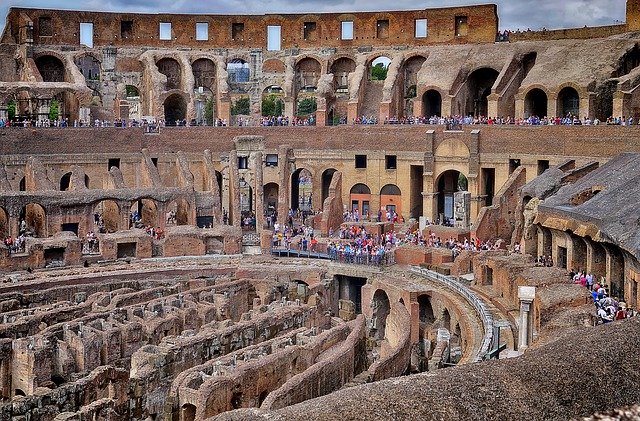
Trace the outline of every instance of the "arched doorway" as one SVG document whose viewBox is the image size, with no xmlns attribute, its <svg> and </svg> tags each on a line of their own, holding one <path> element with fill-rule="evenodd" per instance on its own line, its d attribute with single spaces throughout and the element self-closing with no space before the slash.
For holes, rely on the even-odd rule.
<svg viewBox="0 0 640 421">
<path fill-rule="evenodd" d="M 371 192 L 370 188 L 366 184 L 358 183 L 353 186 L 350 191 L 350 200 L 351 206 L 350 208 L 351 212 L 355 212 L 357 210 L 360 215 L 368 215 L 370 211 Z"/>
<path fill-rule="evenodd" d="M 355 71 L 356 67 L 356 63 L 353 59 L 346 57 L 341 57 L 336 60 L 331 64 L 330 73 L 332 73 L 334 77 L 334 84 L 336 95 L 341 95 L 348 94 L 349 88 L 349 74 Z"/>
<path fill-rule="evenodd" d="M 165 216 L 167 225 L 189 225 L 189 213 L 190 207 L 188 202 L 184 198 L 180 198 L 171 202 L 167 207 L 167 212 Z"/>
<path fill-rule="evenodd" d="M 94 209 L 94 223 L 96 226 L 96 231 L 103 233 L 112 233 L 118 231 L 120 227 L 120 208 L 117 202 L 113 200 L 104 200 L 98 203 L 97 203 Z"/>
<path fill-rule="evenodd" d="M 370 62 L 369 75 L 369 79 L 373 81 L 381 81 L 386 80 L 387 75 L 391 59 L 385 56 L 379 56 Z"/>
<path fill-rule="evenodd" d="M 64 65 L 61 60 L 56 57 L 48 55 L 44 55 L 35 59 L 35 63 L 38 70 L 42 78 L 42 82 L 65 82 L 65 70 Z"/>
<path fill-rule="evenodd" d="M 388 184 L 383 187 L 380 192 L 380 202 L 381 210 L 385 215 L 385 219 L 389 216 L 388 220 L 392 220 L 395 212 L 401 220 L 402 209 L 401 202 L 401 190 L 397 186 L 392 184 Z"/>
<path fill-rule="evenodd" d="M 299 209 L 302 211 L 309 211 L 312 207 L 312 201 L 313 181 L 311 172 L 306 169 L 302 168 L 297 170 L 292 174 L 291 181 L 291 209 L 295 210 Z"/>
<path fill-rule="evenodd" d="M 283 116 L 284 112 L 284 90 L 275 84 L 264 89 L 262 96 L 261 109 L 261 115 L 264 117 L 276 117 Z M 283 121 L 275 119 L 269 121 L 268 125 L 281 125 Z"/>
<path fill-rule="evenodd" d="M 226 69 L 228 74 L 228 83 L 242 83 L 249 82 L 250 78 L 250 69 L 248 64 L 244 59 L 236 58 L 227 63 Z"/>
<path fill-rule="evenodd" d="M 131 214 L 130 218 L 132 225 L 137 228 L 142 228 L 146 226 L 158 226 L 157 206 L 154 200 L 145 198 L 143 198 L 134 202 L 130 208 Z"/>
<path fill-rule="evenodd" d="M 175 59 L 169 58 L 163 58 L 156 63 L 159 72 L 164 75 L 167 79 L 165 86 L 165 90 L 168 91 L 174 89 L 180 89 L 181 83 L 181 68 L 179 63 Z"/>
<path fill-rule="evenodd" d="M 440 93 L 436 90 L 431 89 L 427 91 L 423 94 L 422 100 L 423 108 L 423 117 L 440 117 L 442 113 L 442 98 Z"/>
<path fill-rule="evenodd" d="M 387 317 L 390 315 L 390 301 L 387 294 L 384 290 L 378 289 L 374 294 L 371 302 L 372 314 L 371 316 L 372 320 L 372 328 L 370 335 L 375 339 L 380 341 L 385 338 Z"/>
<path fill-rule="evenodd" d="M 443 311 L 442 318 L 442 327 L 448 330 L 449 331 L 451 331 L 451 318 L 449 310 L 445 308 Z"/>
<path fill-rule="evenodd" d="M 534 88 L 529 91 L 525 96 L 524 117 L 526 118 L 534 116 L 542 118 L 547 116 L 547 111 L 548 101 L 547 94 L 543 90 L 538 88 Z"/>
<path fill-rule="evenodd" d="M 401 80 L 398 81 L 398 86 L 402 87 L 401 95 L 403 102 L 401 109 L 402 111 L 402 116 L 409 116 L 414 115 L 413 106 L 413 100 L 417 95 L 418 73 L 426 60 L 424 56 L 417 55 L 409 58 L 404 62 L 400 74 Z"/>
<path fill-rule="evenodd" d="M 44 207 L 39 204 L 31 203 L 23 207 L 20 214 L 20 233 L 22 233 L 36 237 L 46 237 L 46 213 Z"/>
<path fill-rule="evenodd" d="M 198 124 L 206 123 L 208 125 L 212 125 L 215 117 L 215 107 L 216 81 L 216 68 L 214 62 L 209 59 L 202 58 L 192 62 L 192 71 L 194 79 L 194 90 L 196 97 L 196 120 Z"/>
<path fill-rule="evenodd" d="M 578 92 L 574 88 L 570 87 L 564 87 L 558 94 L 557 104 L 558 116 L 564 117 L 569 116 L 579 116 L 580 110 L 580 101 Z"/>
<path fill-rule="evenodd" d="M 322 200 L 321 205 L 321 209 L 324 205 L 324 202 L 329 195 L 329 191 L 332 180 L 334 173 L 338 170 L 330 168 L 323 171 L 322 176 L 322 191 L 321 198 Z"/>
<path fill-rule="evenodd" d="M 320 78 L 322 66 L 318 60 L 310 57 L 307 57 L 302 59 L 297 63 L 295 68 L 296 92 L 304 91 L 305 92 L 315 92 Z"/>
<path fill-rule="evenodd" d="M 278 184 L 274 183 L 269 183 L 264 186 L 263 190 L 263 194 L 264 200 L 263 204 L 266 216 L 268 218 L 277 212 L 278 207 L 279 189 Z"/>
<path fill-rule="evenodd" d="M 72 172 L 68 172 L 61 177 L 60 182 L 60 191 L 68 191 L 70 187 L 71 183 Z M 89 176 L 85 174 L 84 177 L 84 186 L 89 189 L 89 180 L 90 182 Z"/>
<path fill-rule="evenodd" d="M 186 110 L 187 106 L 186 102 L 182 96 L 177 94 L 171 94 L 164 102 L 164 108 L 165 124 L 168 126 L 174 126 L 180 124 L 186 117 Z"/>
<path fill-rule="evenodd" d="M 447 170 L 438 177 L 436 184 L 438 195 L 438 208 L 437 213 L 440 223 L 447 225 L 452 225 L 454 216 L 454 193 L 461 191 L 467 191 L 468 187 L 468 180 L 462 173 L 456 170 Z"/>
<path fill-rule="evenodd" d="M 487 116 L 488 112 L 488 97 L 491 93 L 491 89 L 497 79 L 499 72 L 491 68 L 480 68 L 471 73 L 467 80 L 467 87 L 468 87 L 465 111 L 465 115 L 482 116 Z"/>
<path fill-rule="evenodd" d="M 181 420 L 184 421 L 195 421 L 196 417 L 196 406 L 192 404 L 184 404 L 182 407 L 182 415 Z"/>
</svg>

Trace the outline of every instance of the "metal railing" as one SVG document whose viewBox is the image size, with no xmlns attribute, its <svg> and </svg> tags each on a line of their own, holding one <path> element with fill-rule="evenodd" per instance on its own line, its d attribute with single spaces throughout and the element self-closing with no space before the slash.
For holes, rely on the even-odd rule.
<svg viewBox="0 0 640 421">
<path fill-rule="evenodd" d="M 481 300 L 468 288 L 454 278 L 423 268 L 412 266 L 411 271 L 420 275 L 439 282 L 452 289 L 468 301 L 478 314 L 483 324 L 484 334 L 480 349 L 474 358 L 474 362 L 478 362 L 484 359 L 485 354 L 489 352 L 493 339 L 493 317 L 486 307 L 485 303 Z"/>
</svg>

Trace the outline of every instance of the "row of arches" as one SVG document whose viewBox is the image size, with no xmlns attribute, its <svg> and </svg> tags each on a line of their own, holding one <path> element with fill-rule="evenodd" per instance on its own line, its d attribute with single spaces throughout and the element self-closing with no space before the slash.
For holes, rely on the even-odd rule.
<svg viewBox="0 0 640 421">
<path fill-rule="evenodd" d="M 50 236 L 60 231 L 71 231 L 77 234 L 85 234 L 85 231 L 100 231 L 110 233 L 135 227 L 139 225 L 148 226 L 188 225 L 193 223 L 191 216 L 191 206 L 185 198 L 178 198 L 164 204 L 152 198 L 144 197 L 138 199 L 125 201 L 112 199 L 105 199 L 89 205 L 93 212 L 93 224 L 83 225 L 84 218 L 63 218 L 60 227 L 53 226 L 46 206 L 39 203 L 28 203 L 21 208 L 19 214 L 15 216 L 16 220 L 12 222 L 13 217 L 4 208 L 0 207 L 0 237 L 17 236 L 23 233 L 27 235 L 40 238 Z M 12 232 L 12 224 L 15 225 L 16 232 Z M 160 209 L 164 209 L 165 213 L 160 215 Z"/>
</svg>

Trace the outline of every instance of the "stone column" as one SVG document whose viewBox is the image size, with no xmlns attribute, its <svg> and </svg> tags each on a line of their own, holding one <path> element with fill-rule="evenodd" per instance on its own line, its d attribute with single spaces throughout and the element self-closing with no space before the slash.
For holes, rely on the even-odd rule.
<svg viewBox="0 0 640 421">
<path fill-rule="evenodd" d="M 252 160 L 254 165 L 255 183 L 255 191 L 254 195 L 255 201 L 256 231 L 259 235 L 264 227 L 265 220 L 264 219 L 264 201 L 263 162 L 263 154 L 261 151 L 252 153 Z"/>
<path fill-rule="evenodd" d="M 229 153 L 229 224 L 239 227 L 241 222 L 240 197 L 238 161 L 237 151 L 233 150 Z"/>
<path fill-rule="evenodd" d="M 519 286 L 518 289 L 518 296 L 520 303 L 519 344 L 518 351 L 523 352 L 526 350 L 531 342 L 532 334 L 532 323 L 533 319 L 531 315 L 531 306 L 535 298 L 536 287 Z"/>
<path fill-rule="evenodd" d="M 279 183 L 278 212 L 278 216 L 277 220 L 282 227 L 286 224 L 289 207 L 289 195 L 291 174 L 288 156 L 288 145 L 282 145 L 278 151 L 279 173 Z"/>
</svg>

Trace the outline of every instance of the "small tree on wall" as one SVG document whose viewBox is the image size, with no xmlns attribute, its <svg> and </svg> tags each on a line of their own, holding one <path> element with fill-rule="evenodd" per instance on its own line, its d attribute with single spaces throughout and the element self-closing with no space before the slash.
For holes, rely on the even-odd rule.
<svg viewBox="0 0 640 421">
<path fill-rule="evenodd" d="M 248 96 L 244 96 L 237 99 L 234 103 L 231 110 L 232 115 L 250 115 L 250 100 Z"/>
<path fill-rule="evenodd" d="M 204 114 L 204 118 L 207 125 L 211 125 L 213 124 L 214 104 L 213 98 L 208 98 L 205 105 Z"/>
<path fill-rule="evenodd" d="M 14 100 L 10 100 L 8 104 L 7 105 L 8 120 L 12 120 L 15 118 L 16 114 L 16 103 Z"/>
<path fill-rule="evenodd" d="M 282 115 L 283 109 L 283 103 L 281 98 L 277 95 L 272 94 L 262 99 L 262 116 L 270 116 L 268 117 L 277 116 L 275 117 Z"/>
<path fill-rule="evenodd" d="M 298 102 L 297 113 L 298 116 L 303 116 L 315 113 L 317 109 L 317 102 L 315 98 L 304 98 Z"/>
<path fill-rule="evenodd" d="M 55 100 L 52 100 L 50 104 L 49 113 L 48 118 L 49 116 L 49 120 L 54 121 L 58 120 L 59 114 L 59 102 Z"/>
</svg>

